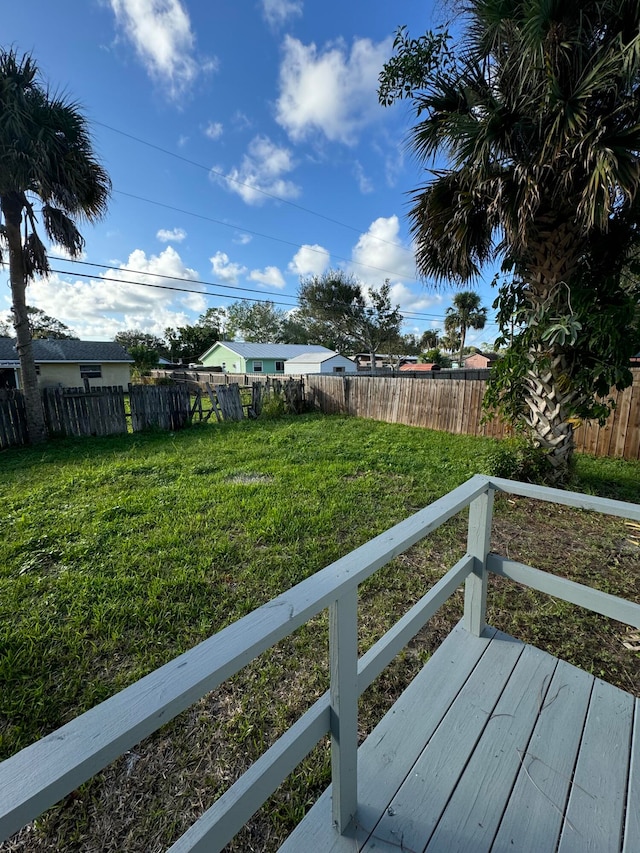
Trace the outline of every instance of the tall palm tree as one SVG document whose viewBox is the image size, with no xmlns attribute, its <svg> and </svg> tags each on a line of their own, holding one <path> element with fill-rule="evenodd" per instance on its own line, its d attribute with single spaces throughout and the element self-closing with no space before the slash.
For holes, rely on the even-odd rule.
<svg viewBox="0 0 640 853">
<path fill-rule="evenodd" d="M 412 147 L 426 165 L 445 154 L 449 168 L 430 171 L 431 179 L 414 193 L 410 215 L 420 274 L 462 284 L 475 278 L 485 263 L 499 258 L 515 282 L 503 297 L 513 298 L 523 335 L 519 338 L 522 358 L 517 380 L 525 398 L 521 412 L 561 478 L 566 471 L 573 445 L 571 419 L 576 414 L 596 411 L 594 389 L 602 389 L 605 376 L 623 383 L 630 379 L 616 363 L 608 373 L 601 364 L 623 358 L 625 322 L 620 272 L 640 232 L 640 3 L 631 0 L 466 0 L 467 26 L 459 47 L 416 73 L 414 44 L 400 32 L 395 46 L 399 53 L 381 75 L 381 101 L 405 96 L 401 85 L 408 81 L 418 118 L 411 137 Z M 610 305 L 618 311 L 616 322 L 603 322 Z"/>
<path fill-rule="evenodd" d="M 445 320 L 445 330 L 457 334 L 460 340 L 459 355 L 459 363 L 462 367 L 466 335 L 467 331 L 472 328 L 477 330 L 484 329 L 487 316 L 487 308 L 480 305 L 480 296 L 472 291 L 462 291 L 454 295 L 452 306 L 447 309 Z"/>
<path fill-rule="evenodd" d="M 50 271 L 45 247 L 37 233 L 36 224 L 40 215 L 46 233 L 52 241 L 64 247 L 72 257 L 81 253 L 85 242 L 73 220 L 95 221 L 105 213 L 111 186 L 108 175 L 95 157 L 87 124 L 77 104 L 49 91 L 40 80 L 37 65 L 29 55 L 18 57 L 14 50 L 0 51 L 0 209 L 2 213 L 0 261 L 4 261 L 2 249 L 7 253 L 13 304 L 12 308 L 26 407 L 29 438 L 34 443 L 47 438 L 32 349 L 26 294 L 27 283 L 36 275 L 45 275 Z"/>
</svg>

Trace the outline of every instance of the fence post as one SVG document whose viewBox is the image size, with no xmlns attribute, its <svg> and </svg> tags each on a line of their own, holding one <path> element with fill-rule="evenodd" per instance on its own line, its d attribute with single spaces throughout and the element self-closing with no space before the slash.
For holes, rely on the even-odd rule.
<svg viewBox="0 0 640 853">
<path fill-rule="evenodd" d="M 487 586 L 487 577 L 486 560 L 490 547 L 494 493 L 494 489 L 490 488 L 470 503 L 467 550 L 475 559 L 473 572 L 466 578 L 465 587 L 464 624 L 467 631 L 477 636 L 481 634 L 485 626 Z"/>
<path fill-rule="evenodd" d="M 331 722 L 332 804 L 332 818 L 334 826 L 341 834 L 355 815 L 357 806 L 357 709 L 358 705 L 357 672 L 357 588 L 348 592 L 329 607 L 329 643 L 331 680 L 330 690 Z"/>
</svg>

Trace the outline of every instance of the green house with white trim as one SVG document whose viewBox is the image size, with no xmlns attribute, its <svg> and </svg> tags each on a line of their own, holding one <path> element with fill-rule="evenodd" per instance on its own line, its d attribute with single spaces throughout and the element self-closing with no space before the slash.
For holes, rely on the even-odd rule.
<svg viewBox="0 0 640 853">
<path fill-rule="evenodd" d="M 254 373 L 285 374 L 285 361 L 306 354 L 323 352 L 330 356 L 336 355 L 334 351 L 318 345 L 286 344 L 269 344 L 228 341 L 218 341 L 201 356 L 200 360 L 205 367 L 216 367 L 227 373 Z"/>
</svg>

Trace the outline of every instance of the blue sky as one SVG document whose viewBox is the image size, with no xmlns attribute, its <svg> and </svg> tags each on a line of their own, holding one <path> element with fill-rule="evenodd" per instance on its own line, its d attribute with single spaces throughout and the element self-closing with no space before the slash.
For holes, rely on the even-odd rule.
<svg viewBox="0 0 640 853">
<path fill-rule="evenodd" d="M 28 301 L 66 323 L 84 339 L 109 340 L 120 330 L 138 328 L 162 336 L 165 328 L 193 322 L 206 308 L 227 305 L 238 298 L 271 299 L 284 309 L 294 307 L 300 276 L 320 274 L 330 266 L 351 272 L 367 285 L 379 286 L 387 277 L 405 316 L 404 333 L 439 327 L 454 292 L 417 281 L 406 219 L 408 192 L 424 179 L 405 143 L 412 117 L 406 104 L 384 109 L 377 104 L 377 77 L 391 51 L 396 26 L 406 23 L 415 36 L 444 19 L 444 6 L 383 0 L 314 3 L 302 0 L 58 0 L 54 3 L 11 3 L 3 12 L 4 45 L 32 52 L 51 88 L 61 90 L 80 103 L 93 128 L 96 149 L 114 184 L 107 218 L 94 226 L 85 226 L 86 249 L 82 264 L 70 263 L 52 246 L 54 275 L 29 286 Z M 469 335 L 468 343 L 492 342 L 497 332 L 494 324 Z M 487 279 L 474 285 L 489 309 L 494 298 Z M 0 297 L 0 310 L 10 306 L 8 285 Z"/>
</svg>

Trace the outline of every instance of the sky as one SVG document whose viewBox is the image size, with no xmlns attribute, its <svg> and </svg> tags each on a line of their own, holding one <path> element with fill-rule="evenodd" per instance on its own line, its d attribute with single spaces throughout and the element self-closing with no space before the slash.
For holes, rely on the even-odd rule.
<svg viewBox="0 0 640 853">
<path fill-rule="evenodd" d="M 299 279 L 340 268 L 373 288 L 390 279 L 392 300 L 402 308 L 405 334 L 440 328 L 455 291 L 417 278 L 407 219 L 409 195 L 426 177 L 406 144 L 413 117 L 407 103 L 384 108 L 377 103 L 378 74 L 391 54 L 394 32 L 404 23 L 415 37 L 446 19 L 444 3 L 377 0 L 207 0 L 58 0 L 54 3 L 12 3 L 3 10 L 3 47 L 33 54 L 50 89 L 77 101 L 90 124 L 96 152 L 114 184 L 107 216 L 98 223 L 81 227 L 87 244 L 80 263 L 70 261 L 58 247 L 50 246 L 52 276 L 29 284 L 27 302 L 64 322 L 83 340 L 111 340 L 120 331 L 138 329 L 163 337 L 165 328 L 194 323 L 202 312 L 242 299 L 271 301 L 284 310 L 295 308 Z M 484 280 L 473 283 L 494 322 L 490 270 Z M 492 343 L 498 332 L 493 321 L 480 332 L 469 332 L 467 344 Z M 7 275 L 0 291 L 0 313 L 11 307 Z"/>
</svg>

